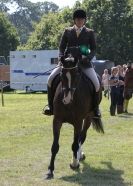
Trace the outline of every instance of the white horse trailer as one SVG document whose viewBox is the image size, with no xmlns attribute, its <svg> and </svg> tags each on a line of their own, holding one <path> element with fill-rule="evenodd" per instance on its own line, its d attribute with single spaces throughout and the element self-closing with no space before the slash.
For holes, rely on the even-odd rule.
<svg viewBox="0 0 133 186">
<path fill-rule="evenodd" d="M 55 68 L 58 62 L 58 50 L 41 50 L 39 51 L 11 51 L 10 54 L 10 87 L 13 89 L 19 90 L 34 91 L 46 91 L 47 89 L 47 81 L 48 77 L 51 72 L 51 71 L 48 70 Z"/>
</svg>

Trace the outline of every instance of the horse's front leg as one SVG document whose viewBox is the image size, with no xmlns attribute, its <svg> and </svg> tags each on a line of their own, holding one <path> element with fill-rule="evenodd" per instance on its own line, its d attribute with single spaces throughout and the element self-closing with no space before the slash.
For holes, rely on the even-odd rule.
<svg viewBox="0 0 133 186">
<path fill-rule="evenodd" d="M 74 140 L 72 145 L 73 157 L 71 165 L 70 163 L 70 168 L 74 169 L 78 169 L 80 165 L 79 162 L 78 151 L 80 147 L 80 143 L 79 142 L 82 125 L 82 124 L 81 122 L 79 126 L 78 124 L 76 125 L 75 123 L 74 130 Z"/>
<path fill-rule="evenodd" d="M 59 148 L 59 141 L 60 131 L 62 124 L 63 123 L 54 117 L 53 122 L 53 143 L 51 149 L 51 158 L 50 163 L 48 169 L 48 171 L 46 179 L 50 179 L 54 177 L 54 172 L 53 174 L 54 170 L 54 163 L 57 152 L 58 154 Z"/>
</svg>

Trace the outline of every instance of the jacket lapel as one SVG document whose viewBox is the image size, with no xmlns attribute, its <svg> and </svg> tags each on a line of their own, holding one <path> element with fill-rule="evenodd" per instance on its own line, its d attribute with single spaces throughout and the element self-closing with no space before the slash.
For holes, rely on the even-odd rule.
<svg viewBox="0 0 133 186">
<path fill-rule="evenodd" d="M 84 26 L 79 35 L 79 37 L 80 37 L 85 34 L 86 30 L 86 27 Z"/>
<path fill-rule="evenodd" d="M 72 36 L 77 38 L 75 27 L 73 26 L 71 31 L 72 35 Z"/>
</svg>

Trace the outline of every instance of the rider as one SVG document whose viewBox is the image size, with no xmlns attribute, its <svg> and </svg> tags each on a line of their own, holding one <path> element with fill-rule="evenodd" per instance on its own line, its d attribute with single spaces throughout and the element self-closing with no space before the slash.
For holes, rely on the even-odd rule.
<svg viewBox="0 0 133 186">
<path fill-rule="evenodd" d="M 78 9 L 74 11 L 73 16 L 74 24 L 72 27 L 66 28 L 62 36 L 59 47 L 59 58 L 60 58 L 65 55 L 66 52 L 67 54 L 67 48 L 77 46 L 85 46 L 89 48 L 90 49 L 90 53 L 87 56 L 87 61 L 81 64 L 81 69 L 83 72 L 85 74 L 90 78 L 94 85 L 96 91 L 95 95 L 94 104 L 94 111 L 95 117 L 100 117 L 101 115 L 99 109 L 99 94 L 100 84 L 94 69 L 91 64 L 92 57 L 93 58 L 95 55 L 96 47 L 96 43 L 95 39 L 94 32 L 93 30 L 88 28 L 85 26 L 86 20 L 86 12 L 82 9 Z M 51 88 L 52 82 L 56 75 L 60 73 L 61 67 L 59 66 L 53 70 L 48 79 L 48 107 L 43 109 L 43 114 L 50 115 L 54 114 L 53 113 L 53 94 Z"/>
</svg>

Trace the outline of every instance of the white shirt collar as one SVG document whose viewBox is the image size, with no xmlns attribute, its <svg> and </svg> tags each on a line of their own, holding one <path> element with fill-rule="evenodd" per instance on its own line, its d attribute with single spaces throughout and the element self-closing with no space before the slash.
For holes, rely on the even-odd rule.
<svg viewBox="0 0 133 186">
<path fill-rule="evenodd" d="M 77 31 L 78 30 L 83 31 L 81 30 L 85 27 L 84 26 L 79 28 L 79 26 L 78 28 L 75 24 L 74 26 L 75 30 Z"/>
</svg>

